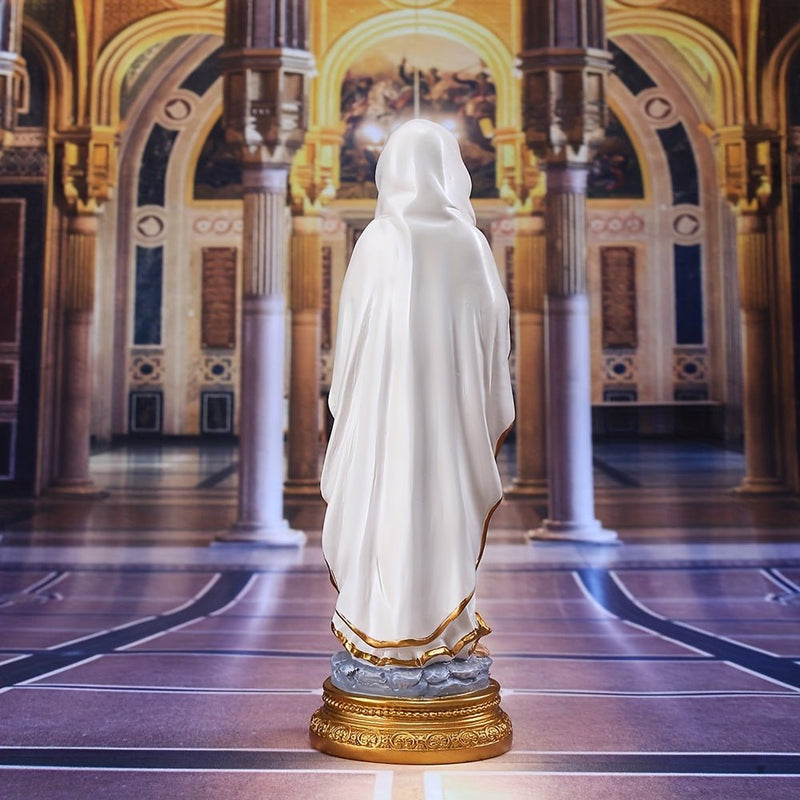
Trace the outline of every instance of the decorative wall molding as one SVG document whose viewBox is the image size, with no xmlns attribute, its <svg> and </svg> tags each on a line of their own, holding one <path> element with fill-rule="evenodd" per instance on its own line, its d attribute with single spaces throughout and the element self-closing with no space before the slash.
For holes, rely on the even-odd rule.
<svg viewBox="0 0 800 800">
<path fill-rule="evenodd" d="M 155 118 L 157 122 L 166 128 L 174 130 L 182 130 L 193 118 L 197 104 L 197 98 L 195 94 L 187 90 L 177 89 L 171 93 L 158 110 Z"/>
<path fill-rule="evenodd" d="M 164 244 L 168 231 L 167 216 L 164 207 L 153 205 L 146 205 L 138 208 L 135 213 L 133 229 L 135 243 L 146 248 Z"/>
<path fill-rule="evenodd" d="M 591 238 L 622 240 L 638 240 L 647 238 L 647 225 L 646 215 L 635 211 L 623 210 L 596 211 L 591 209 L 588 213 L 588 233 Z"/>
<path fill-rule="evenodd" d="M 237 268 L 237 247 L 202 247 L 201 328 L 201 347 L 206 348 L 221 348 L 232 349 L 236 347 L 237 332 L 236 328 Z"/>
<path fill-rule="evenodd" d="M 602 326 L 602 345 L 604 350 L 611 348 L 628 348 L 635 349 L 638 345 L 636 265 L 636 248 L 629 246 L 600 247 L 600 267 Z"/>
<path fill-rule="evenodd" d="M 668 128 L 676 124 L 680 119 L 679 111 L 676 104 L 660 86 L 641 91 L 636 97 L 636 103 L 644 119 L 655 129 Z"/>
<path fill-rule="evenodd" d="M 694 350 L 686 348 L 676 348 L 673 353 L 673 378 L 677 383 L 704 384 L 708 381 L 709 373 L 708 355 L 705 348 Z"/>
<path fill-rule="evenodd" d="M 163 355 L 159 353 L 139 353 L 131 351 L 128 373 L 131 387 L 146 386 L 160 386 L 163 382 L 164 376 Z"/>
<path fill-rule="evenodd" d="M 49 163 L 47 151 L 32 147 L 13 147 L 0 150 L 0 178 L 32 178 L 43 179 L 47 176 Z"/>
<path fill-rule="evenodd" d="M 702 243 L 705 238 L 704 212 L 701 207 L 686 204 L 673 207 L 672 212 L 672 231 L 678 241 L 682 244 Z"/>
<path fill-rule="evenodd" d="M 603 360 L 603 375 L 604 381 L 614 384 L 628 384 L 637 382 L 639 375 L 639 362 L 636 353 L 604 353 Z"/>
<path fill-rule="evenodd" d="M 216 386 L 225 385 L 231 385 L 235 383 L 237 378 L 237 360 L 232 356 L 213 356 L 204 356 L 202 363 L 202 379 L 204 383 Z"/>
<path fill-rule="evenodd" d="M 204 237 L 240 237 L 243 231 L 243 217 L 241 212 L 230 212 L 217 214 L 199 213 L 192 221 L 191 227 L 194 234 Z"/>
</svg>

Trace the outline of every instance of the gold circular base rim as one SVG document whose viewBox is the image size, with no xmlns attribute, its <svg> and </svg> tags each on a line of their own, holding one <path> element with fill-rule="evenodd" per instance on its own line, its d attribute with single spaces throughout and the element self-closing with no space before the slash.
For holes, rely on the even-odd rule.
<svg viewBox="0 0 800 800">
<path fill-rule="evenodd" d="M 349 693 L 336 688 L 328 678 L 323 686 L 323 706 L 311 716 L 310 738 L 313 748 L 330 755 L 362 761 L 399 764 L 437 764 L 460 763 L 496 757 L 508 751 L 512 743 L 512 727 L 509 718 L 500 707 L 500 685 L 491 679 L 488 688 L 474 692 L 437 698 L 401 698 L 368 696 Z"/>
</svg>

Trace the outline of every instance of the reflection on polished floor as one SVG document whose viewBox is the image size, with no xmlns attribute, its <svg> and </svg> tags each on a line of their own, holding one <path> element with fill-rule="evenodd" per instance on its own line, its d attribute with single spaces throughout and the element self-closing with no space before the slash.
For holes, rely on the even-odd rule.
<svg viewBox="0 0 800 800">
<path fill-rule="evenodd" d="M 328 627 L 334 599 L 319 548 L 322 504 L 287 501 L 287 518 L 310 535 L 302 552 L 213 544 L 214 536 L 234 520 L 236 455 L 232 446 L 128 446 L 97 453 L 92 457 L 92 475 L 110 494 L 92 503 L 57 499 L 0 502 L 0 795 L 5 800 L 37 798 L 372 798 L 383 800 L 707 798 L 800 798 L 800 499 L 791 495 L 750 499 L 730 492 L 742 476 L 742 455 L 701 443 L 597 444 L 595 454 L 598 517 L 622 537 L 619 547 L 527 542 L 523 534 L 545 514 L 545 500 L 506 500 L 495 517 L 479 583 L 480 611 L 496 632 L 486 640 L 515 730 L 513 751 L 492 761 L 443 767 L 400 767 L 364 764 L 324 756 L 309 748 L 306 730 L 336 645 Z M 502 464 L 509 479 L 513 453 L 505 451 Z"/>
</svg>

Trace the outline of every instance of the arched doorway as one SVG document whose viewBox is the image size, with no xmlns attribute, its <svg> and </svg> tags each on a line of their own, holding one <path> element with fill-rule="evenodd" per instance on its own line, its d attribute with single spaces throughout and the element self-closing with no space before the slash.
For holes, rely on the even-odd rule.
<svg viewBox="0 0 800 800">
<path fill-rule="evenodd" d="M 126 127 L 121 146 L 121 174 L 116 218 L 118 234 L 115 246 L 117 265 L 115 296 L 105 296 L 115 315 L 112 429 L 115 434 L 139 436 L 231 435 L 235 432 L 238 376 L 238 328 L 239 266 L 242 224 L 238 162 L 226 146 L 221 125 L 221 82 L 215 56 L 221 41 L 211 36 L 176 38 L 143 55 L 130 69 L 121 101 Z"/>
</svg>

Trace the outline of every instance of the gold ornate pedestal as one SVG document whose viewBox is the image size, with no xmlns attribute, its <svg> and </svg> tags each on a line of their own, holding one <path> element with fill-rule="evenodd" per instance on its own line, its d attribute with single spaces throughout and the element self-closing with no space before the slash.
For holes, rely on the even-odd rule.
<svg viewBox="0 0 800 800">
<path fill-rule="evenodd" d="M 323 706 L 312 715 L 310 726 L 311 743 L 318 750 L 336 756 L 366 761 L 403 764 L 435 764 L 473 761 L 497 756 L 511 749 L 512 727 L 509 718 L 500 707 L 499 684 L 492 679 L 486 689 L 464 694 L 444 697 L 411 699 L 350 694 L 336 688 L 328 678 L 323 687 Z"/>
</svg>

